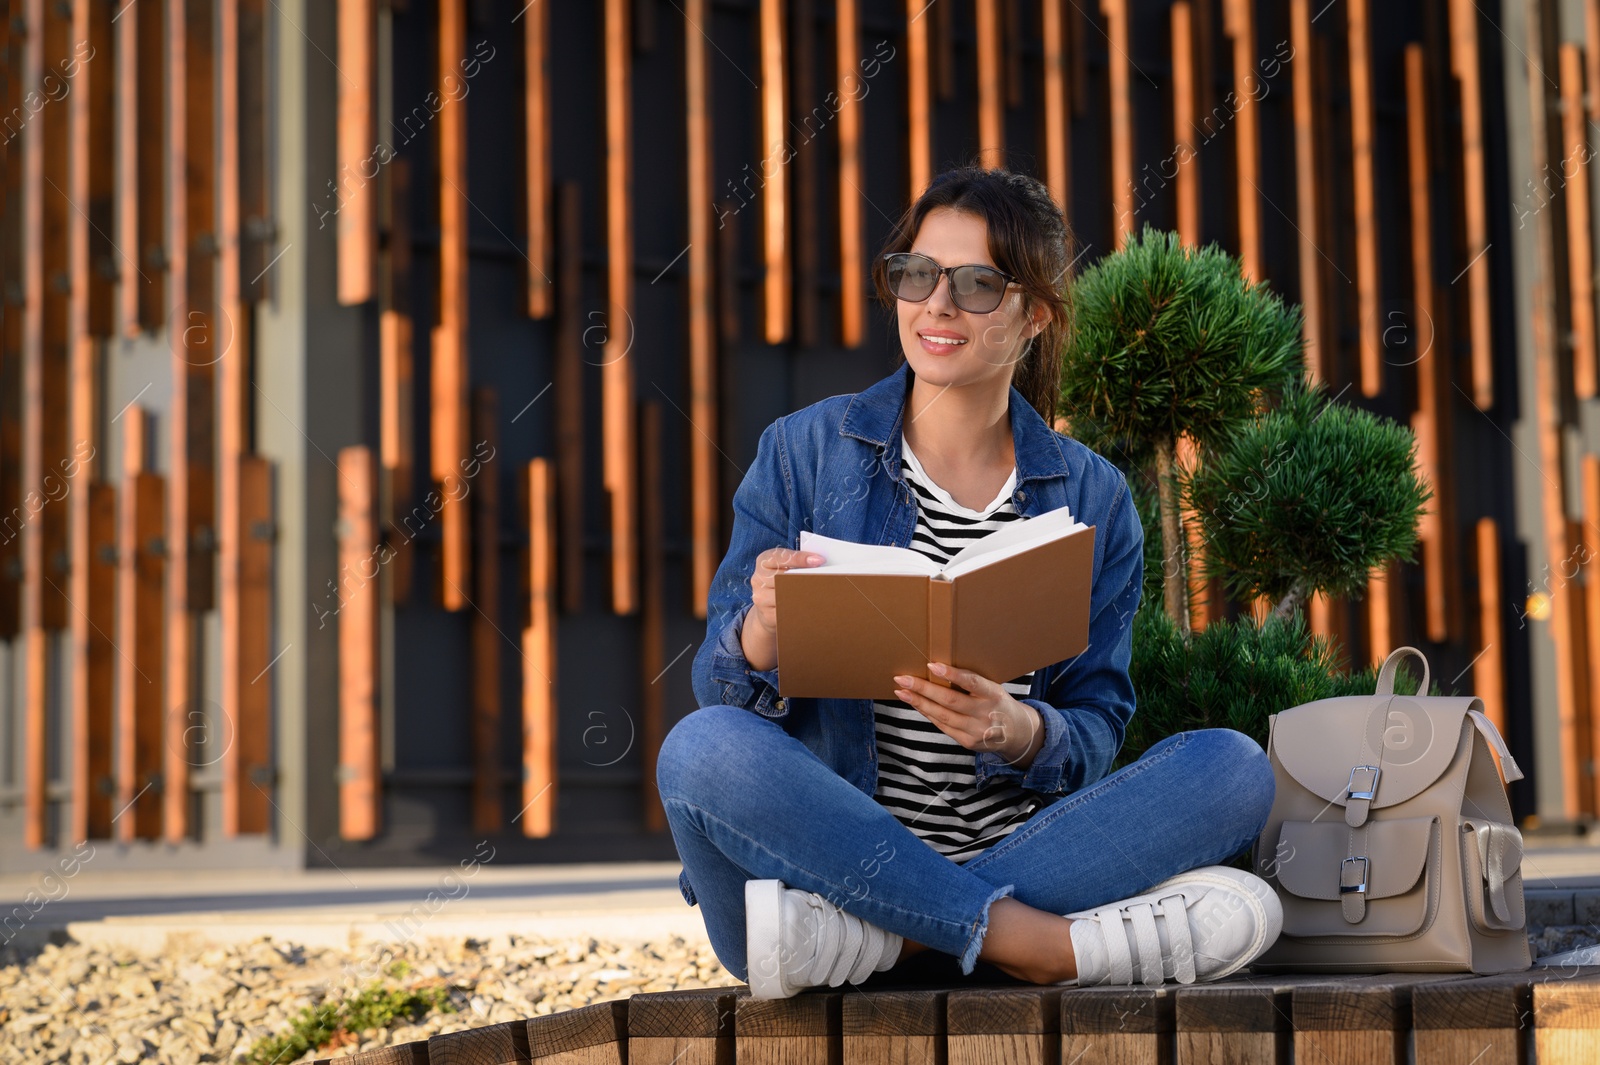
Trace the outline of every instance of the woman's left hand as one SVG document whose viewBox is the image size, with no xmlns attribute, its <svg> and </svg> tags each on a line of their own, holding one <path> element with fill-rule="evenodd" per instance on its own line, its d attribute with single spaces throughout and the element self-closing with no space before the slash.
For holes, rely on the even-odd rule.
<svg viewBox="0 0 1600 1065">
<path fill-rule="evenodd" d="M 907 676 L 895 676 L 896 696 L 923 714 L 943 732 L 969 750 L 997 752 L 1008 764 L 1026 768 L 1043 743 L 1043 723 L 1037 709 L 1018 701 L 998 683 L 969 670 L 957 669 L 942 663 L 928 663 L 930 672 L 959 687 L 948 687 L 928 680 Z"/>
</svg>

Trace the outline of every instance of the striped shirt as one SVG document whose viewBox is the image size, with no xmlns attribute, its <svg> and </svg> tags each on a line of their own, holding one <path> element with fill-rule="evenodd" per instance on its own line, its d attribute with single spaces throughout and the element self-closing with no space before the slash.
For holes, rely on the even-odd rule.
<svg viewBox="0 0 1600 1065">
<path fill-rule="evenodd" d="M 1022 825 L 1042 803 L 1041 797 L 1009 780 L 992 779 L 984 788 L 975 787 L 975 752 L 960 745 L 909 704 L 899 700 L 874 701 L 875 734 L 878 763 L 876 800 L 935 850 L 959 863 L 976 856 Z M 1016 478 L 1015 469 L 996 497 L 981 511 L 968 510 L 933 482 L 902 438 L 902 470 L 915 494 L 918 510 L 911 548 L 941 564 L 969 543 L 1011 521 L 1022 519 L 1011 500 Z M 1029 693 L 1033 672 L 1002 684 L 1005 690 L 1019 698 Z"/>
</svg>

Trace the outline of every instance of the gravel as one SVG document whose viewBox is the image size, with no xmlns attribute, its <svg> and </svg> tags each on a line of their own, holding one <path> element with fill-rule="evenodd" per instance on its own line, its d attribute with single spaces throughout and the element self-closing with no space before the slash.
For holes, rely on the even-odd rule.
<svg viewBox="0 0 1600 1065">
<path fill-rule="evenodd" d="M 708 943 L 671 939 L 624 943 L 497 936 L 490 939 L 375 944 L 352 950 L 315 949 L 268 939 L 227 947 L 196 945 L 148 958 L 126 950 L 70 944 L 25 952 L 0 947 L 0 1043 L 5 1061 L 102 1065 L 151 1061 L 181 1065 L 240 1060 L 259 1039 L 285 1033 L 303 1008 L 350 997 L 376 982 L 399 988 L 446 988 L 455 1012 L 434 1011 L 413 1024 L 403 1018 L 393 1028 L 344 1035 L 342 1045 L 301 1056 L 302 1062 L 426 1039 L 432 1035 L 532 1017 L 645 992 L 740 984 L 722 968 Z"/>
</svg>

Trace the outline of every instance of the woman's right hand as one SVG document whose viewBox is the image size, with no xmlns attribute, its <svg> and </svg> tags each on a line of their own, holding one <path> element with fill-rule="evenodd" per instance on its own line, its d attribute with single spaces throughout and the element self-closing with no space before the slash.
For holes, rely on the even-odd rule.
<svg viewBox="0 0 1600 1065">
<path fill-rule="evenodd" d="M 821 565 L 826 559 L 812 552 L 776 547 L 763 552 L 757 558 L 751 580 L 753 604 L 750 614 L 768 635 L 775 638 L 777 625 L 775 578 L 779 571 Z"/>
</svg>

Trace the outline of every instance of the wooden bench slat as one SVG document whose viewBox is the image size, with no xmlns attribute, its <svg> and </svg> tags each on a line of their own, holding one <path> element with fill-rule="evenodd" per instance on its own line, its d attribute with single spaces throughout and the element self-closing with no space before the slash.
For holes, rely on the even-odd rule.
<svg viewBox="0 0 1600 1065">
<path fill-rule="evenodd" d="M 532 1062 L 527 1021 L 508 1022 L 434 1036 L 427 1041 L 428 1065 L 509 1065 Z"/>
<path fill-rule="evenodd" d="M 857 1065 L 922 1065 L 936 1061 L 946 1040 L 947 1014 L 945 993 L 935 991 L 847 991 L 842 999 L 841 1022 L 842 1055 L 845 1061 Z"/>
<path fill-rule="evenodd" d="M 628 1000 L 611 1000 L 527 1020 L 528 1040 L 532 1061 L 555 1065 L 624 1065 L 627 1061 L 627 1045 L 629 1004 Z"/>
<path fill-rule="evenodd" d="M 1108 987 L 1104 988 L 1071 988 L 1063 991 L 1060 1004 L 1061 1060 L 1083 1065 L 1133 1065 L 1170 1060 L 1175 1021 L 1175 997 L 1168 988 Z"/>
<path fill-rule="evenodd" d="M 771 1000 L 742 997 L 737 1000 L 734 1018 L 736 1052 L 739 1065 L 805 1065 L 841 1061 L 840 1022 L 843 994 L 837 991 L 822 991 L 806 990 L 791 998 Z"/>
<path fill-rule="evenodd" d="M 1016 1062 L 1025 1065 L 1044 1065 L 1055 1060 L 1060 1041 L 1060 997 L 1063 989 L 1057 987 L 979 988 L 954 990 L 949 993 L 947 1004 L 948 1058 L 950 1065 L 983 1065 L 998 1061 Z"/>
<path fill-rule="evenodd" d="M 734 1060 L 734 1019 L 736 997 L 747 992 L 744 988 L 722 987 L 634 995 L 629 1001 L 627 1058 L 629 1065 L 730 1065 Z"/>
</svg>

